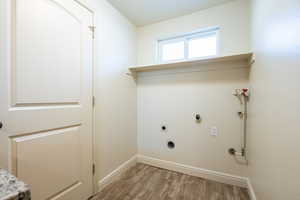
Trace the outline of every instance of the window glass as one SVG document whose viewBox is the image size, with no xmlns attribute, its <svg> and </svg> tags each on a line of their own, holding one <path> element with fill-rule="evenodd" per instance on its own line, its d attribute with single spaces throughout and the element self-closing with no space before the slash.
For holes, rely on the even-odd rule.
<svg viewBox="0 0 300 200">
<path fill-rule="evenodd" d="M 217 54 L 217 41 L 216 34 L 211 34 L 213 35 L 204 36 L 188 40 L 188 58 L 190 59 L 194 58 L 201 57 L 213 56 Z"/>
<path fill-rule="evenodd" d="M 165 61 L 180 60 L 184 59 L 184 41 L 183 41 L 176 42 L 168 43 L 162 45 L 162 61 L 167 62 Z"/>
</svg>

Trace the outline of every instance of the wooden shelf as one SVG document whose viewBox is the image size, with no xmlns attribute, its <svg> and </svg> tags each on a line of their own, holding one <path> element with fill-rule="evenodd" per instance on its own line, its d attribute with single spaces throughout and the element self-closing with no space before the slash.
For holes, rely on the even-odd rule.
<svg viewBox="0 0 300 200">
<path fill-rule="evenodd" d="M 142 66 L 130 67 L 129 69 L 133 76 L 135 77 L 138 72 L 143 72 L 161 70 L 176 68 L 187 67 L 193 66 L 197 66 L 201 67 L 201 65 L 212 63 L 233 62 L 244 62 L 245 64 L 246 65 L 250 67 L 253 62 L 254 62 L 253 57 L 253 53 L 245 53 L 243 54 L 239 54 L 227 56 L 217 57 L 208 58 L 193 60 L 178 62 L 162 64 L 148 65 Z"/>
</svg>

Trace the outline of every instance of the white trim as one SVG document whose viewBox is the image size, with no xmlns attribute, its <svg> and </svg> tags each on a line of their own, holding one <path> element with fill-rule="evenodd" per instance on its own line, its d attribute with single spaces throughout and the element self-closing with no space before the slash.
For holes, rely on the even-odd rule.
<svg viewBox="0 0 300 200">
<path fill-rule="evenodd" d="M 108 185 L 112 183 L 112 182 L 116 180 L 126 171 L 130 168 L 134 166 L 137 162 L 137 154 L 130 159 L 122 164 L 116 169 L 112 172 L 106 176 L 98 182 L 98 190 L 100 191 Z"/>
<path fill-rule="evenodd" d="M 249 178 L 247 178 L 247 186 L 249 195 L 251 200 L 257 200 L 253 187 Z"/>
<path fill-rule="evenodd" d="M 138 162 L 150 165 L 157 167 L 174 171 L 186 174 L 211 180 L 223 183 L 237 186 L 245 188 L 247 188 L 247 180 L 249 180 L 245 177 L 241 177 L 224 173 L 205 169 L 195 167 L 181 164 L 169 161 L 162 160 L 154 158 L 141 155 L 137 155 L 137 162 Z"/>
</svg>

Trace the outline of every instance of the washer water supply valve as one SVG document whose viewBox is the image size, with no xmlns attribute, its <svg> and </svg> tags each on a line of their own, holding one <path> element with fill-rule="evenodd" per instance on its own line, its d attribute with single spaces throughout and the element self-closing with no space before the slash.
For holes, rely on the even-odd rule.
<svg viewBox="0 0 300 200">
<path fill-rule="evenodd" d="M 235 89 L 234 93 L 232 94 L 235 96 L 239 99 L 241 104 L 246 103 L 242 100 L 248 101 L 249 95 L 249 90 L 248 88 L 244 88 L 242 89 Z"/>
</svg>

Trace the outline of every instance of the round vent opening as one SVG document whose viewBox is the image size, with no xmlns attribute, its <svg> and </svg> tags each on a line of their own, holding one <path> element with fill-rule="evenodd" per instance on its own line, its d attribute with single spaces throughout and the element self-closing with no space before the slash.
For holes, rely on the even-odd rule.
<svg viewBox="0 0 300 200">
<path fill-rule="evenodd" d="M 168 141 L 167 145 L 169 149 L 174 149 L 175 147 L 175 143 L 172 141 Z"/>
</svg>

